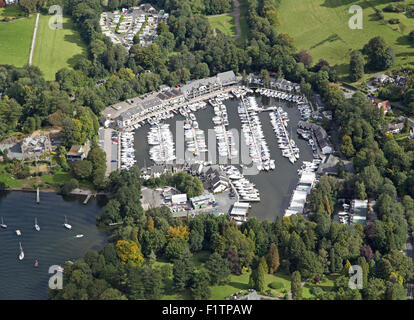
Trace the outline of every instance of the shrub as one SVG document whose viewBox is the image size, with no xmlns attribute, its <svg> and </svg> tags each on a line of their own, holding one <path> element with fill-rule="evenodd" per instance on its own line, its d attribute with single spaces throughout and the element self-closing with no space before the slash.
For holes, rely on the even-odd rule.
<svg viewBox="0 0 414 320">
<path fill-rule="evenodd" d="M 313 287 L 310 289 L 310 293 L 316 296 L 323 292 L 323 289 L 320 287 Z"/>
<path fill-rule="evenodd" d="M 270 283 L 268 286 L 273 289 L 280 289 L 284 288 L 284 287 L 283 283 L 279 281 L 275 281 L 275 282 Z"/>
<path fill-rule="evenodd" d="M 61 193 L 64 195 L 66 195 L 70 194 L 70 192 L 77 188 L 78 188 L 79 184 L 77 180 L 75 179 L 71 179 L 71 180 L 66 182 L 62 187 L 61 189 Z"/>
</svg>

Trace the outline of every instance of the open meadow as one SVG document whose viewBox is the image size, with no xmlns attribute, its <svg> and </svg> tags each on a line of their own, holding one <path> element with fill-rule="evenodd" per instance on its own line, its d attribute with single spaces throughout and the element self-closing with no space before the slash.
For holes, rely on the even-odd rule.
<svg viewBox="0 0 414 320">
<path fill-rule="evenodd" d="M 77 61 L 78 57 L 86 54 L 86 47 L 79 34 L 74 28 L 74 26 L 70 19 L 66 17 L 63 18 L 63 29 L 51 29 L 49 26 L 49 20 L 50 16 L 46 15 L 42 15 L 40 18 L 36 44 L 33 59 L 33 65 L 38 66 L 41 70 L 47 80 L 55 80 L 55 73 L 62 68 L 72 68 Z"/>
<path fill-rule="evenodd" d="M 212 28 L 215 29 L 219 30 L 223 33 L 229 36 L 234 37 L 237 35 L 235 23 L 235 18 L 229 14 L 225 15 L 221 15 L 211 16 L 208 17 L 208 20 Z"/>
<path fill-rule="evenodd" d="M 28 63 L 30 51 L 30 46 L 33 34 L 33 30 L 35 22 L 35 15 L 30 17 L 8 22 L 0 22 L 0 64 L 7 64 L 14 65 L 18 67 L 21 67 Z"/>
<path fill-rule="evenodd" d="M 325 59 L 332 65 L 336 65 L 339 75 L 343 78 L 348 75 L 348 67 L 351 50 L 360 49 L 372 38 L 380 35 L 394 48 L 396 55 L 396 67 L 405 65 L 414 66 L 414 47 L 407 36 L 414 28 L 414 18 L 404 13 L 392 13 L 384 12 L 384 21 L 378 20 L 375 14 L 374 7 L 381 10 L 391 2 L 386 0 L 360 0 L 349 2 L 338 0 L 282 0 L 279 8 L 281 24 L 278 28 L 279 32 L 289 33 L 294 39 L 298 49 L 307 49 L 313 57 L 314 64 L 321 58 Z M 351 5 L 360 5 L 363 9 L 363 30 L 353 30 L 349 28 L 348 22 L 352 15 L 348 12 Z M 401 23 L 392 25 L 387 22 L 392 18 L 398 18 Z"/>
</svg>

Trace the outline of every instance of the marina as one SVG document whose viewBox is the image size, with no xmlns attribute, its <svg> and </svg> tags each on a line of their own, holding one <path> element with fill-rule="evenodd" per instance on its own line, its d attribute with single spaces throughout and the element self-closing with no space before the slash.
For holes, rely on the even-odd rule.
<svg viewBox="0 0 414 320">
<path fill-rule="evenodd" d="M 261 125 L 264 139 L 268 147 L 269 158 L 276 164 L 275 170 L 271 170 L 271 161 L 269 161 L 269 171 L 264 170 L 255 175 L 243 175 L 259 192 L 259 196 L 250 198 L 251 206 L 249 217 L 255 216 L 260 220 L 266 219 L 273 221 L 276 216 L 283 216 L 290 203 L 291 197 L 299 181 L 298 171 L 301 167 L 301 163 L 297 162 L 293 164 L 288 161 L 281 154 L 269 116 L 267 110 L 271 113 L 281 106 L 288 115 L 290 131 L 294 133 L 298 130 L 297 124 L 301 119 L 301 115 L 296 104 L 283 101 L 277 101 L 273 98 L 254 94 L 257 102 L 256 113 Z M 146 138 L 147 134 L 150 129 L 147 125 L 136 130 L 134 137 L 135 142 L 137 165 L 143 168 L 152 162 L 148 151 L 150 147 Z M 208 106 L 193 112 L 196 117 L 199 129 L 207 132 L 215 127 L 218 119 L 210 100 L 217 106 L 217 96 L 207 100 Z M 239 132 L 243 132 L 239 111 L 240 105 L 240 99 L 227 99 L 221 102 L 226 106 L 227 118 L 229 123 L 228 127 Z M 313 157 L 311 146 L 304 140 L 298 139 L 295 144 L 300 150 L 300 157 L 302 161 L 312 161 Z M 164 121 L 169 127 L 174 138 L 177 133 L 176 123 L 187 119 L 184 110 L 178 112 L 176 117 Z M 232 179 L 230 178 L 232 194 L 234 201 L 239 197 L 243 202 Z M 208 162 L 217 163 L 213 153 L 208 150 Z M 241 172 L 252 164 L 241 165 L 233 164 Z"/>
</svg>

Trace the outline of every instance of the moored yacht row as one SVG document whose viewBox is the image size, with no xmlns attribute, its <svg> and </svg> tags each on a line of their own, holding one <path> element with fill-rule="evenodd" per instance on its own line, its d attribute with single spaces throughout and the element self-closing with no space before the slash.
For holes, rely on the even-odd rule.
<svg viewBox="0 0 414 320">
<path fill-rule="evenodd" d="M 255 92 L 251 89 L 247 87 L 241 87 L 243 88 L 235 89 L 231 91 L 234 96 L 235 97 L 239 99 L 246 96 L 249 93 L 253 93 Z"/>
<path fill-rule="evenodd" d="M 135 155 L 136 150 L 134 148 L 134 134 L 131 132 L 125 132 L 121 134 L 121 169 L 125 169 L 127 170 L 131 168 L 136 162 Z"/>
<path fill-rule="evenodd" d="M 265 139 L 260 120 L 256 111 L 258 107 L 255 97 L 249 97 L 245 100 L 243 97 L 238 109 L 239 116 L 242 124 L 242 129 L 246 144 L 249 146 L 249 155 L 259 171 L 275 169 L 275 161 L 270 158 L 270 153 Z"/>
<path fill-rule="evenodd" d="M 194 156 L 200 156 L 200 153 L 208 152 L 207 146 L 205 140 L 205 135 L 203 130 L 199 129 L 199 125 L 194 114 L 190 112 L 191 113 L 187 113 L 184 109 L 182 114 L 187 118 L 184 122 L 184 136 L 187 148 L 187 150 L 191 152 Z"/>
<path fill-rule="evenodd" d="M 174 146 L 174 142 L 172 134 L 169 128 L 169 124 L 161 124 L 157 125 L 154 125 L 150 130 L 148 134 L 148 144 L 153 146 L 149 150 L 151 160 L 152 160 L 156 163 L 164 163 L 172 161 L 176 159 Z"/>
<path fill-rule="evenodd" d="M 305 99 L 301 96 L 295 95 L 293 94 L 280 91 L 263 88 L 260 88 L 256 89 L 256 93 L 258 93 L 267 97 L 270 97 L 290 102 L 299 103 L 303 103 Z"/>
<path fill-rule="evenodd" d="M 218 151 L 220 157 L 226 157 L 230 159 L 236 158 L 238 156 L 238 152 L 235 140 L 232 132 L 228 131 L 226 127 L 229 125 L 227 110 L 226 106 L 219 100 L 215 99 L 214 101 L 210 101 L 210 104 L 213 106 L 215 115 L 212 119 L 214 126 L 215 133 L 217 141 Z"/>
<path fill-rule="evenodd" d="M 279 107 L 275 111 L 270 113 L 270 117 L 272 126 L 278 140 L 278 144 L 283 156 L 289 159 L 289 161 L 293 164 L 299 159 L 300 151 L 296 144 L 294 140 L 290 138 L 288 133 L 286 129 L 289 119 L 287 113 L 283 111 L 283 109 Z"/>
<path fill-rule="evenodd" d="M 236 189 L 238 197 L 238 201 L 243 202 L 251 202 L 260 201 L 260 195 L 258 190 L 253 183 L 252 183 L 242 175 L 238 169 L 234 166 L 228 166 L 224 168 L 224 170 L 230 180 L 231 178 L 233 187 Z"/>
</svg>

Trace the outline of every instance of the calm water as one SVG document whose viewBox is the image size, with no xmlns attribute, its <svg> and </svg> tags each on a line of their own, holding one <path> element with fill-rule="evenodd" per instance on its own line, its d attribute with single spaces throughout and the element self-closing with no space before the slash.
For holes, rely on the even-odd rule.
<svg viewBox="0 0 414 320">
<path fill-rule="evenodd" d="M 0 216 L 4 216 L 4 221 L 8 226 L 8 230 L 0 229 L 0 300 L 9 299 L 47 299 L 47 290 L 49 277 L 48 270 L 51 265 L 63 265 L 65 261 L 81 258 L 89 249 L 101 249 L 107 240 L 105 234 L 96 227 L 96 216 L 105 200 L 101 199 L 97 200 L 91 199 L 87 205 L 82 204 L 82 198 L 73 197 L 65 198 L 53 193 L 41 193 L 39 205 L 35 203 L 35 193 L 15 192 L 0 193 Z M 24 260 L 18 261 L 19 247 L 19 241 L 21 241 L 25 256 Z M 68 230 L 63 227 L 65 214 L 73 230 Z M 41 229 L 39 233 L 34 230 L 34 222 L 35 216 Z M 21 230 L 22 236 L 18 237 L 15 232 L 16 228 Z M 34 268 L 34 261 L 39 260 L 39 268 Z M 83 238 L 73 238 L 77 234 L 84 234 Z"/>
<path fill-rule="evenodd" d="M 266 140 L 270 150 L 271 156 L 276 162 L 276 169 L 268 172 L 262 172 L 257 175 L 245 177 L 255 183 L 260 192 L 261 202 L 252 204 L 252 208 L 249 212 L 249 216 L 255 216 L 260 220 L 265 220 L 274 221 L 277 215 L 282 217 L 286 208 L 289 206 L 291 195 L 296 186 L 299 179 L 297 172 L 303 161 L 309 161 L 313 159 L 312 154 L 312 150 L 305 140 L 300 139 L 296 133 L 297 124 L 300 119 L 300 114 L 296 107 L 283 102 L 279 102 L 269 98 L 256 96 L 258 103 L 267 106 L 272 106 L 276 105 L 281 106 L 288 112 L 290 120 L 288 130 L 291 135 L 296 142 L 301 151 L 300 158 L 296 163 L 292 165 L 287 158 L 282 157 L 275 135 L 273 131 L 268 112 L 264 112 L 259 115 Z M 137 164 L 141 167 L 147 165 L 153 165 L 153 162 L 149 159 L 147 139 L 148 125 L 136 130 L 135 140 Z M 241 133 L 241 125 L 237 109 L 240 100 L 232 99 L 226 101 L 229 123 L 228 129 L 236 129 Z M 200 129 L 204 129 L 207 140 L 207 129 L 213 129 L 214 125 L 211 119 L 214 115 L 213 109 L 209 104 L 206 108 L 195 113 Z M 169 119 L 164 122 L 169 123 L 176 143 L 176 121 L 185 119 L 179 114 L 173 118 Z"/>
</svg>

